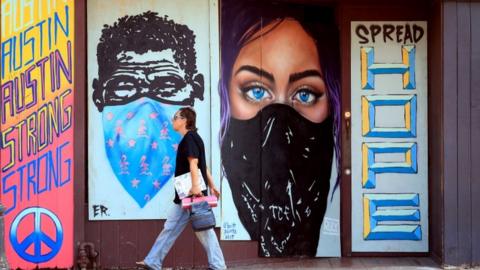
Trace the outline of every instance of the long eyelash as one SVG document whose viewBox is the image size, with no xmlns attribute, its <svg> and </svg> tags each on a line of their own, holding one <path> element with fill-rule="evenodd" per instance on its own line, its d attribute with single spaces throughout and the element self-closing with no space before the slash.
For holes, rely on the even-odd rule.
<svg viewBox="0 0 480 270">
<path fill-rule="evenodd" d="M 314 90 L 309 87 L 304 86 L 299 88 L 298 89 L 295 94 L 297 94 L 302 91 L 307 92 L 313 95 L 317 98 L 318 98 L 322 97 L 325 93 L 324 92 L 320 92 L 319 94 L 319 92 Z"/>
<path fill-rule="evenodd" d="M 252 87 L 240 87 L 239 90 L 243 93 L 241 94 L 245 94 L 252 89 L 254 88 Z"/>
<path fill-rule="evenodd" d="M 323 92 L 320 93 L 314 90 L 309 87 L 305 86 L 299 88 L 298 89 L 292 97 L 293 100 L 291 101 L 295 100 L 297 95 L 302 92 L 306 92 L 312 95 L 313 95 L 314 99 L 311 101 L 304 104 L 308 106 L 311 105 L 316 104 L 318 101 L 325 93 Z"/>
<path fill-rule="evenodd" d="M 258 82 L 251 82 L 253 83 L 248 83 L 244 85 L 239 87 L 240 91 L 242 91 L 244 93 L 248 92 L 248 91 L 258 87 L 259 88 L 261 88 L 268 92 L 269 92 L 268 88 L 266 87 L 262 84 Z"/>
<path fill-rule="evenodd" d="M 267 94 L 267 95 L 271 96 L 270 91 L 266 87 L 259 83 L 254 82 L 254 83 L 239 87 L 239 89 L 241 92 L 241 94 L 246 101 L 252 104 L 258 104 L 259 102 L 258 100 L 254 100 L 250 97 L 249 97 L 247 93 L 251 90 L 255 88 L 262 88 Z"/>
</svg>

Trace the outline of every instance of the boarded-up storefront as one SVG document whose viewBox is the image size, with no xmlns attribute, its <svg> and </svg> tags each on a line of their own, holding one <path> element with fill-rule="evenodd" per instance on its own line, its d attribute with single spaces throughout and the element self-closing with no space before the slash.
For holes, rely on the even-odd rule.
<svg viewBox="0 0 480 270">
<path fill-rule="evenodd" d="M 1 0 L 0 198 L 5 210 L 4 250 L 11 268 L 73 267 L 79 258 L 89 267 L 94 260 L 103 267 L 132 267 L 144 258 L 163 227 L 168 210 L 173 204 L 175 159 L 181 136 L 173 130 L 172 117 L 181 106 L 192 106 L 197 113 L 197 126 L 206 146 L 207 164 L 222 195 L 215 211 L 216 231 L 228 265 L 288 260 L 294 257 L 405 256 L 430 256 L 442 264 L 480 264 L 480 210 L 475 207 L 480 190 L 479 173 L 480 95 L 478 90 L 480 5 L 476 2 L 436 1 L 338 1 L 130 0 L 37 0 Z M 206 253 L 188 225 L 165 259 L 164 266 L 207 266 Z"/>
</svg>

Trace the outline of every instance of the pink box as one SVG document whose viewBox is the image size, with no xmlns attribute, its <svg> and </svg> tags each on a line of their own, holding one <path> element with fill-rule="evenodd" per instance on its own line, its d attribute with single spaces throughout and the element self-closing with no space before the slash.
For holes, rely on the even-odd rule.
<svg viewBox="0 0 480 270">
<path fill-rule="evenodd" d="M 198 197 L 194 197 L 193 199 L 193 203 L 204 201 L 207 201 L 210 206 L 212 207 L 216 207 L 218 203 L 218 201 L 217 197 L 213 195 L 209 195 L 209 196 Z M 192 198 L 186 198 L 182 199 L 182 208 L 185 209 L 190 209 L 191 207 L 192 202 Z"/>
</svg>

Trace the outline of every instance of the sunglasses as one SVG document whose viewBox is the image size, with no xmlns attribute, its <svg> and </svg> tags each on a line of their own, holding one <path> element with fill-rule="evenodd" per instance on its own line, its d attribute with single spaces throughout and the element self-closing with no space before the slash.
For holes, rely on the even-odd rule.
<svg viewBox="0 0 480 270">
<path fill-rule="evenodd" d="M 172 119 L 175 120 L 179 119 L 183 119 L 185 118 L 179 115 L 174 115 Z"/>
</svg>

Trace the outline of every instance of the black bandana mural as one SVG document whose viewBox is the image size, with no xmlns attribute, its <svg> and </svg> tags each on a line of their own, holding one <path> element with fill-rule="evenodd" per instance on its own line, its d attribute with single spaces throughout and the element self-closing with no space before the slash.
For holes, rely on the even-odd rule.
<svg viewBox="0 0 480 270">
<path fill-rule="evenodd" d="M 289 106 L 280 104 L 268 106 L 251 119 L 242 121 L 232 118 L 222 146 L 222 153 L 224 168 L 233 191 L 233 197 L 242 222 L 248 231 L 252 239 L 260 240 L 263 255 L 276 256 L 284 254 L 315 255 L 320 231 L 319 230 L 326 207 L 331 169 L 333 145 L 332 122 L 330 118 L 321 123 L 310 122 Z"/>
<path fill-rule="evenodd" d="M 328 201 L 330 188 L 335 189 L 338 184 L 330 185 L 331 171 L 334 151 L 339 162 L 339 89 L 337 80 L 338 68 L 338 40 L 331 12 L 316 8 L 261 1 L 228 1 L 222 1 L 222 77 L 220 85 L 220 92 L 222 103 L 222 138 L 221 151 L 224 175 L 228 182 L 239 219 L 252 240 L 258 240 L 260 256 L 275 257 L 302 255 L 316 256 L 320 230 Z"/>
<path fill-rule="evenodd" d="M 197 71 L 194 32 L 185 25 L 177 23 L 165 16 L 161 17 L 156 12 L 146 12 L 135 16 L 124 16 L 111 25 L 105 25 L 97 47 L 98 79 L 93 79 L 93 102 L 101 115 L 104 134 L 105 150 L 111 169 L 122 187 L 140 208 L 144 208 L 158 193 L 174 173 L 176 151 L 181 136 L 173 130 L 170 119 L 179 108 L 186 105 L 193 106 L 195 99 L 203 100 L 204 90 L 204 76 Z M 122 218 L 129 218 L 124 212 L 116 214 Z M 106 198 L 100 198 L 101 202 Z"/>
</svg>

